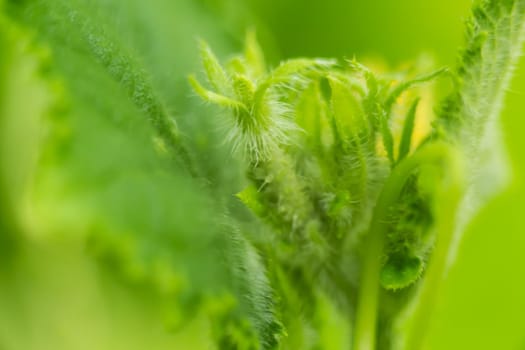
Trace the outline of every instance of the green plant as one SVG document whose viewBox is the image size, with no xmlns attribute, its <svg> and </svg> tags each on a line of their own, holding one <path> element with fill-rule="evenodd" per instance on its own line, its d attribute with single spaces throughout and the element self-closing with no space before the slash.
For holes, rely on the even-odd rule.
<svg viewBox="0 0 525 350">
<path fill-rule="evenodd" d="M 498 157 L 495 127 L 506 88 L 523 41 L 525 0 L 477 1 L 467 25 L 466 44 L 456 69 L 422 73 L 418 67 L 401 72 L 379 73 L 354 60 L 292 59 L 270 69 L 252 31 L 247 34 L 245 52 L 222 65 L 205 42 L 199 43 L 206 84 L 191 75 L 189 81 L 196 95 L 213 106 L 197 109 L 176 89 L 173 81 L 196 69 L 190 56 L 183 56 L 194 44 L 182 30 L 175 50 L 166 50 L 174 38 L 161 36 L 174 24 L 168 13 L 185 13 L 205 24 L 192 1 L 162 2 L 150 8 L 137 0 L 124 5 L 116 1 L 0 1 L 0 227 L 3 266 L 18 266 L 18 255 L 59 239 L 82 245 L 113 276 L 123 276 L 131 286 L 149 291 L 148 297 L 159 301 L 167 325 L 175 330 L 202 316 L 209 321 L 209 331 L 219 349 L 423 349 L 425 334 L 448 262 L 453 259 L 454 247 L 474 210 L 499 188 L 487 185 L 486 174 Z M 16 280 L 7 268 L 0 277 L 7 288 L 0 293 L 1 306 L 19 298 Z M 433 112 L 432 82 L 439 78 L 452 84 L 451 93 Z M 11 324 L 18 312 L 7 307 L 0 324 Z M 119 27 L 105 26 L 112 13 L 119 13 Z M 147 36 L 161 38 L 158 45 L 150 45 Z M 16 343 L 0 337 L 0 345 Z M 175 62 L 182 67 L 169 75 Z M 224 132 L 213 131 L 217 124 Z M 229 145 L 220 146 L 223 137 Z"/>
<path fill-rule="evenodd" d="M 319 279 L 327 284 L 320 287 L 339 300 L 348 300 L 346 312 L 352 316 L 354 349 L 374 349 L 378 340 L 381 348 L 392 346 L 410 349 L 421 349 L 427 322 L 453 246 L 454 235 L 459 235 L 469 207 L 480 205 L 480 192 L 494 189 L 478 186 L 483 152 L 493 152 L 495 140 L 490 129 L 497 119 L 505 90 L 523 40 L 525 3 L 518 1 L 482 1 L 474 7 L 472 16 L 467 23 L 467 47 L 462 53 L 458 68 L 450 73 L 445 69 L 410 79 L 402 75 L 381 77 L 355 61 L 337 62 L 301 59 L 286 61 L 270 72 L 266 70 L 261 52 L 251 35 L 247 38 L 245 55 L 234 58 L 224 70 L 206 44 L 201 44 L 201 55 L 208 82 L 214 90 L 208 90 L 190 76 L 192 87 L 204 100 L 223 107 L 230 112 L 229 138 L 242 151 L 247 161 L 247 172 L 252 183 L 238 196 L 253 212 L 273 228 L 278 245 L 269 247 L 263 254 L 278 257 L 271 260 L 285 271 L 301 272 L 312 290 Z M 416 86 L 446 74 L 454 81 L 453 92 L 443 103 L 430 130 L 418 144 L 413 143 L 414 125 L 417 119 L 418 98 L 403 108 L 395 109 L 400 96 Z M 357 283 L 344 267 L 351 260 L 359 269 Z M 403 121 L 401 130 L 393 131 L 395 119 Z M 404 120 L 399 116 L 399 110 L 407 111 Z"/>
</svg>

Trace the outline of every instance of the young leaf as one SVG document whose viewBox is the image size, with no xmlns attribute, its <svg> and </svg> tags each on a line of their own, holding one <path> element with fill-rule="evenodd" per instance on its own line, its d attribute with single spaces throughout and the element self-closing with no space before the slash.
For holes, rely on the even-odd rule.
<svg viewBox="0 0 525 350">
<path fill-rule="evenodd" d="M 419 84 L 431 81 L 442 75 L 450 73 L 447 68 L 442 68 L 428 74 L 423 75 L 407 81 L 405 81 L 395 86 L 389 94 L 385 102 L 386 109 L 390 110 L 394 103 L 399 98 L 402 93 L 416 85 Z"/>
<path fill-rule="evenodd" d="M 448 133 L 465 147 L 469 157 L 475 159 L 480 145 L 487 130 L 497 118 L 501 110 L 503 98 L 516 62 L 521 52 L 525 31 L 525 0 L 506 0 L 502 1 L 488 0 L 481 0 L 476 2 L 472 11 L 472 15 L 467 22 L 466 39 L 466 47 L 461 53 L 458 66 L 455 72 L 456 76 L 456 87 L 454 91 L 444 102 L 438 116 L 437 127 Z"/>
<path fill-rule="evenodd" d="M 200 48 L 200 55 L 202 62 L 204 68 L 208 79 L 209 84 L 217 91 L 221 94 L 228 96 L 228 97 L 232 95 L 231 84 L 230 79 L 226 72 L 220 64 L 218 60 L 213 52 L 205 41 L 200 40 L 199 44 Z"/>
<path fill-rule="evenodd" d="M 397 162 L 401 161 L 401 160 L 407 156 L 410 150 L 411 146 L 412 135 L 413 133 L 415 121 L 417 107 L 420 99 L 416 99 L 411 106 L 407 114 L 403 125 L 403 129 L 399 146 L 398 157 Z"/>
<path fill-rule="evenodd" d="M 266 73 L 266 65 L 265 61 L 264 54 L 256 38 L 255 31 L 247 31 L 245 42 L 245 52 L 246 64 L 251 74 L 251 79 L 256 79 L 262 76 Z"/>
</svg>

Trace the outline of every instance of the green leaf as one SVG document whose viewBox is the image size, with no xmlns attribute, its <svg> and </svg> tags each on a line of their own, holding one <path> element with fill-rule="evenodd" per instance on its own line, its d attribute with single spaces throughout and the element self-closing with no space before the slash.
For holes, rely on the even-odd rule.
<svg viewBox="0 0 525 350">
<path fill-rule="evenodd" d="M 391 257 L 381 271 L 381 285 L 385 288 L 391 290 L 397 290 L 405 288 L 415 282 L 423 273 L 423 263 L 419 257 L 400 256 L 398 257 Z"/>
<path fill-rule="evenodd" d="M 259 45 L 256 38 L 255 31 L 247 31 L 245 42 L 245 55 L 247 67 L 250 69 L 252 79 L 256 79 L 262 76 L 266 73 L 266 65 L 263 51 Z"/>
<path fill-rule="evenodd" d="M 385 148 L 388 158 L 393 165 L 394 161 L 394 146 L 393 135 L 389 125 L 388 118 L 386 114 L 383 114 L 380 118 L 380 125 L 381 129 L 380 129 L 382 137 L 383 144 Z"/>
<path fill-rule="evenodd" d="M 189 75 L 188 79 L 194 91 L 204 100 L 215 104 L 233 111 L 243 110 L 247 111 L 247 107 L 242 103 L 235 100 L 227 97 L 206 89 L 201 85 L 193 75 Z"/>
<path fill-rule="evenodd" d="M 390 110 L 396 100 L 400 97 L 402 93 L 416 85 L 427 82 L 431 81 L 442 75 L 450 73 L 447 68 L 442 68 L 435 71 L 415 78 L 401 83 L 395 86 L 389 94 L 385 102 L 386 109 Z"/>
<path fill-rule="evenodd" d="M 420 99 L 416 99 L 411 106 L 406 116 L 405 120 L 403 124 L 403 129 L 399 146 L 398 157 L 397 161 L 400 161 L 407 156 L 410 151 L 411 147 L 411 143 L 414 127 L 417 107 Z"/>
<path fill-rule="evenodd" d="M 207 43 L 201 40 L 199 43 L 200 49 L 200 55 L 202 62 L 204 68 L 209 82 L 212 87 L 220 93 L 230 97 L 232 93 L 230 79 L 225 71 L 222 67 L 212 51 L 209 47 Z"/>
<path fill-rule="evenodd" d="M 521 58 L 506 97 L 506 105 L 501 114 L 503 131 L 513 171 L 512 179 L 503 192 L 499 194 L 481 209 L 468 226 L 461 243 L 455 252 L 454 264 L 450 265 L 431 323 L 425 346 L 430 350 L 449 349 L 459 349 L 467 347 L 482 349 L 504 348 L 509 349 L 522 349 L 525 342 L 521 320 L 525 306 L 523 295 L 525 290 L 525 280 L 516 277 L 516 272 L 525 266 L 525 238 L 523 234 L 525 223 L 522 219 L 524 209 L 525 184 L 523 180 L 525 160 L 523 135 L 525 124 L 522 116 L 524 107 L 523 95 L 511 92 L 518 91 L 525 91 L 525 80 L 521 78 L 525 73 L 525 61 Z M 487 251 L 492 258 L 487 259 Z M 480 334 L 490 334 L 481 338 Z"/>
<path fill-rule="evenodd" d="M 468 156 L 475 158 L 487 129 L 497 120 L 509 81 L 523 44 L 525 27 L 525 0 L 507 0 L 501 1 L 481 0 L 476 2 L 472 11 L 472 15 L 467 22 L 466 39 L 466 45 L 461 54 L 459 63 L 455 72 L 457 76 L 457 87 L 444 103 L 440 112 L 437 126 L 449 133 L 465 146 Z"/>
<path fill-rule="evenodd" d="M 187 151 L 190 142 L 184 139 L 158 88 L 129 44 L 115 33 L 115 23 L 100 12 L 101 3 L 39 2 L 10 4 L 9 14 L 17 24 L 37 29 L 33 40 L 53 53 L 42 82 L 33 76 L 26 84 L 24 69 L 30 77 L 33 61 L 39 64 L 40 57 L 9 57 L 9 68 L 18 79 L 6 79 L 5 94 L 3 79 L 0 97 L 18 109 L 0 114 L 1 133 L 13 130 L 2 127 L 9 122 L 17 127 L 16 135 L 27 135 L 17 139 L 31 147 L 29 140 L 37 141 L 34 151 L 38 154 L 38 163 L 29 170 L 19 170 L 30 180 L 20 186 L 20 192 L 27 192 L 27 211 L 23 211 L 21 220 L 25 225 L 16 239 L 25 240 L 27 236 L 36 236 L 45 242 L 55 239 L 80 240 L 92 257 L 115 276 L 123 276 L 134 286 L 141 286 L 163 297 L 169 327 L 176 328 L 188 323 L 195 314 L 209 311 L 205 306 L 225 294 L 239 300 L 239 309 L 228 310 L 246 321 L 246 326 L 260 344 L 275 344 L 280 327 L 267 325 L 277 323 L 271 309 L 271 289 L 264 275 L 265 269 L 248 241 L 239 249 L 222 223 L 231 193 L 227 188 L 213 188 L 210 183 L 220 183 L 224 169 L 209 176 L 203 169 L 222 159 L 205 160 Z M 47 100 L 40 101 L 39 92 L 54 92 L 56 80 L 64 89 L 58 108 L 47 113 Z M 209 130 L 201 131 L 200 139 L 212 144 L 213 136 Z M 32 127 L 47 130 L 43 138 L 31 137 Z M 249 306 L 243 299 L 247 289 L 258 302 Z M 21 104 L 31 91 L 35 83 L 34 104 Z M 13 139 L 7 138 L 8 145 L 1 144 L 0 152 L 10 151 Z M 2 158 L 1 179 L 5 170 L 11 168 Z M 21 131 L 16 123 L 25 119 L 27 123 Z M 185 130 L 190 131 L 187 120 L 182 120 Z M 181 119 L 189 119 L 190 115 L 178 114 Z M 264 297 L 268 300 L 266 306 L 259 303 Z M 21 46 L 29 40 L 24 37 L 20 42 Z M 238 280 L 252 277 L 249 283 Z M 14 203 L 1 201 L 12 208 Z M 1 60 L 2 78 L 5 65 Z M 5 29 L 2 22 L 1 39 Z M 210 153 L 219 156 L 217 149 Z"/>
</svg>

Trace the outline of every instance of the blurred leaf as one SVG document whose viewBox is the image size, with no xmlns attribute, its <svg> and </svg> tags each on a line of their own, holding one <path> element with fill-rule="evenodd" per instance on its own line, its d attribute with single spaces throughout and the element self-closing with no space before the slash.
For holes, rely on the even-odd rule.
<svg viewBox="0 0 525 350">
<path fill-rule="evenodd" d="M 525 345 L 524 321 L 525 307 L 525 283 L 522 277 L 525 266 L 525 258 L 523 254 L 525 247 L 525 224 L 522 219 L 522 213 L 525 206 L 525 189 L 523 180 L 525 160 L 521 145 L 525 128 L 525 124 L 520 116 L 524 110 L 523 97 L 525 86 L 523 78 L 525 71 L 525 63 L 522 59 L 516 76 L 509 90 L 506 107 L 502 116 L 506 143 L 510 146 L 511 159 L 515 173 L 509 187 L 480 212 L 469 226 L 464 238 L 457 252 L 455 262 L 450 269 L 431 329 L 426 349 L 463 349 L 468 348 L 521 350 Z"/>
<path fill-rule="evenodd" d="M 2 166 L 2 173 L 15 178 L 20 173 L 29 180 L 12 190 L 26 194 L 27 206 L 21 219 L 24 228 L 19 233 L 20 247 L 26 239 L 43 241 L 80 239 L 92 255 L 103 261 L 106 268 L 119 272 L 135 285 L 146 286 L 166 300 L 166 319 L 170 327 L 184 326 L 201 309 L 216 316 L 210 305 L 221 302 L 223 294 L 233 295 L 236 300 L 233 304 L 224 303 L 218 310 L 228 318 L 226 326 L 235 327 L 242 323 L 266 349 L 272 347 L 281 328 L 273 316 L 271 289 L 265 275 L 265 269 L 249 242 L 231 232 L 236 224 L 231 214 L 232 225 L 224 226 L 223 219 L 234 201 L 231 188 L 241 186 L 233 180 L 241 173 L 234 166 L 215 172 L 227 159 L 233 164 L 225 150 L 214 145 L 218 137 L 210 126 L 198 128 L 190 112 L 178 113 L 183 126 L 179 126 L 166 101 L 176 102 L 178 92 L 165 90 L 155 77 L 165 79 L 165 61 L 156 61 L 151 67 L 144 63 L 165 51 L 164 38 L 156 39 L 163 26 L 143 28 L 150 21 L 167 19 L 162 11 L 179 14 L 178 9 L 198 19 L 200 15 L 189 2 L 172 3 L 159 0 L 155 6 L 109 2 L 59 1 L 10 2 L 7 12 L 11 22 L 3 27 L 1 33 L 27 27 L 34 34 L 23 39 L 35 47 L 44 47 L 53 53 L 42 71 L 37 71 L 37 85 L 44 84 L 43 92 L 58 90 L 50 104 L 39 109 L 39 104 L 24 104 L 31 84 L 14 90 L 19 82 L 9 79 L 5 88 L 11 94 L 1 94 L 13 108 L 2 115 L 2 132 L 17 132 L 2 146 L 2 151 L 13 155 L 13 146 L 18 143 L 39 157 L 34 169 L 15 169 L 25 163 L 10 156 Z M 15 74 L 24 56 L 15 56 L 1 68 Z M 29 64 L 42 65 L 41 58 L 31 52 Z M 32 138 L 29 127 L 38 129 L 44 135 Z M 191 55 L 180 57 L 177 62 L 189 64 Z M 114 11 L 120 21 L 108 15 L 107 10 Z M 24 110 L 25 105 L 36 108 L 35 112 Z M 2 200 L 8 209 L 12 207 L 12 202 Z M 27 126 L 18 125 L 19 120 L 27 120 Z M 202 157 L 207 151 L 211 154 L 209 160 Z M 192 134 L 192 141 L 187 140 L 185 133 Z M 241 239 L 243 249 L 236 246 Z M 12 124 L 18 128 L 3 128 Z"/>
</svg>

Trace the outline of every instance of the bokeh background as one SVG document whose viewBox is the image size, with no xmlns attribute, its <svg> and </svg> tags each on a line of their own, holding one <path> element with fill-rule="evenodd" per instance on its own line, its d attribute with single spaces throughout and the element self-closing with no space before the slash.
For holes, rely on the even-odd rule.
<svg viewBox="0 0 525 350">
<path fill-rule="evenodd" d="M 322 0 L 194 0 L 108 1 L 98 0 L 89 2 L 123 42 L 141 55 L 146 69 L 152 72 L 154 84 L 177 113 L 187 113 L 191 108 L 191 94 L 186 82 L 186 75 L 199 69 L 198 64 L 196 38 L 205 38 L 222 58 L 240 50 L 246 28 L 255 28 L 271 63 L 275 65 L 282 59 L 299 56 L 344 57 L 373 60 L 390 67 L 406 63 L 424 54 L 431 56 L 437 66 L 453 66 L 463 37 L 463 21 L 469 12 L 470 0 L 425 1 L 421 0 Z M 27 248 L 15 270 L 0 283 L 0 350 L 6 344 L 6 349 L 208 349 L 205 320 L 197 319 L 181 331 L 171 333 L 166 330 L 160 305 L 148 291 L 129 287 L 92 262 L 80 245 L 74 242 Z M 457 262 L 451 267 L 430 328 L 430 349 L 525 349 L 525 195 L 525 60 L 521 60 L 506 97 L 505 109 L 502 115 L 503 142 L 508 154 L 510 169 L 509 180 L 504 190 L 482 209 L 469 226 L 459 248 Z"/>
</svg>

